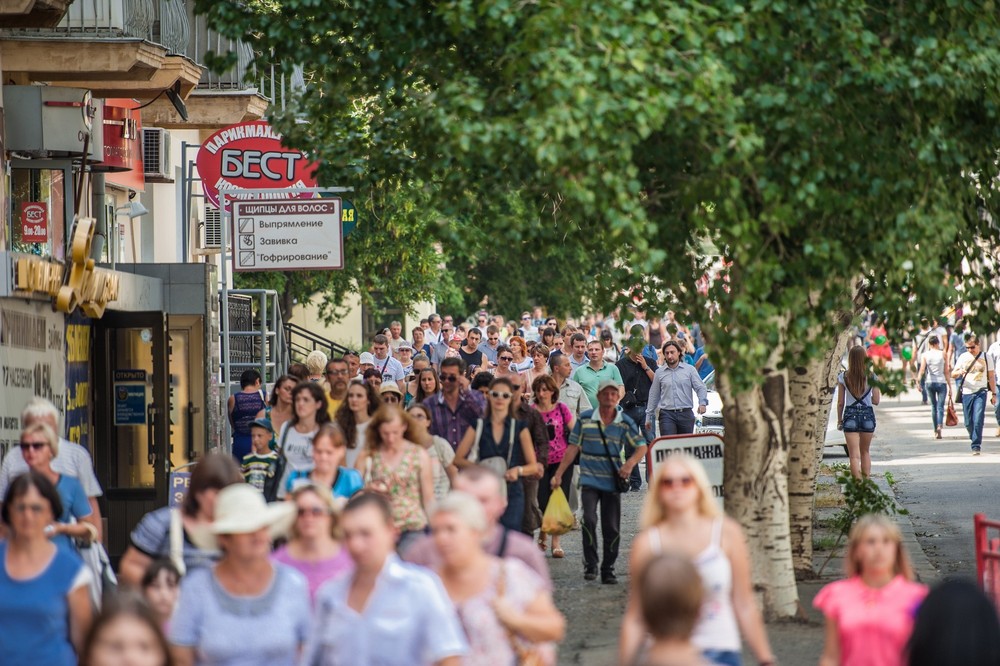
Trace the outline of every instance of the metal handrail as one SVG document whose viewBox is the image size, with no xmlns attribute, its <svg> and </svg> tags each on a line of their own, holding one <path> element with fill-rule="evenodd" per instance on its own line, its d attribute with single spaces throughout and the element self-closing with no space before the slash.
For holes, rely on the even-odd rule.
<svg viewBox="0 0 1000 666">
<path fill-rule="evenodd" d="M 312 332 L 296 324 L 289 322 L 285 322 L 283 327 L 290 355 L 293 348 L 299 349 L 307 353 L 317 349 L 327 352 L 329 356 L 342 356 L 350 351 L 350 349 L 340 344 Z M 296 336 L 304 339 L 311 344 L 311 346 L 298 342 L 293 339 Z"/>
</svg>

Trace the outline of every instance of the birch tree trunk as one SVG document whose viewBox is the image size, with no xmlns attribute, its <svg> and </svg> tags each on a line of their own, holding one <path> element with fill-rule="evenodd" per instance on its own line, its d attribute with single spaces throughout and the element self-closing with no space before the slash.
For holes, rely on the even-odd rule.
<svg viewBox="0 0 1000 666">
<path fill-rule="evenodd" d="M 846 329 L 838 338 L 833 347 L 827 354 L 793 370 L 790 375 L 790 394 L 794 413 L 789 438 L 788 471 L 788 488 L 791 546 L 795 573 L 799 579 L 812 577 L 813 540 L 812 535 L 816 479 L 823 456 L 830 405 L 836 390 L 836 379 L 840 366 L 840 361 L 852 333 Z"/>
<path fill-rule="evenodd" d="M 863 304 L 863 280 L 857 279 L 853 285 L 852 311 L 839 312 L 835 316 L 841 332 L 825 355 L 793 370 L 790 383 L 790 393 L 794 411 L 793 423 L 789 438 L 788 471 L 791 543 L 794 567 L 798 579 L 813 578 L 813 523 L 816 481 L 824 450 L 830 407 L 837 390 L 836 379 L 841 367 L 840 362 L 853 337 L 852 318 L 859 313 Z"/>
<path fill-rule="evenodd" d="M 725 488 L 727 512 L 744 527 L 749 542 L 753 586 L 761 598 L 765 614 L 768 618 L 792 618 L 799 614 L 798 595 L 793 567 L 789 531 L 788 479 L 787 472 L 788 437 L 791 425 L 792 408 L 787 371 L 765 371 L 766 377 L 762 386 L 736 395 L 729 389 L 724 375 L 720 377 L 719 388 L 724 406 L 725 434 Z"/>
</svg>

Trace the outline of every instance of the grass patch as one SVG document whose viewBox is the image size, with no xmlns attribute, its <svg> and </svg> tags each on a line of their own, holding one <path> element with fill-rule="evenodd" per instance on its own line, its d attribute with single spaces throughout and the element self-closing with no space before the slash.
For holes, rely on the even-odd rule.
<svg viewBox="0 0 1000 666">
<path fill-rule="evenodd" d="M 839 495 L 825 494 L 821 495 L 817 493 L 814 503 L 814 507 L 818 509 L 829 508 L 838 508 L 844 506 L 845 503 L 843 497 Z"/>
<path fill-rule="evenodd" d="M 827 551 L 835 548 L 838 544 L 838 537 L 830 535 L 828 536 L 814 537 L 813 544 L 814 549 Z"/>
</svg>

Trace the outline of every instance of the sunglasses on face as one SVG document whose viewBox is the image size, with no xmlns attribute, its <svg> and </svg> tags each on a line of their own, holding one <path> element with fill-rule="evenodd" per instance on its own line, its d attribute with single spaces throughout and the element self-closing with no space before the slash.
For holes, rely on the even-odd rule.
<svg viewBox="0 0 1000 666">
<path fill-rule="evenodd" d="M 328 513 L 326 510 L 320 507 L 301 507 L 296 511 L 299 517 L 307 516 L 318 517 L 322 516 Z"/>
<path fill-rule="evenodd" d="M 512 397 L 512 393 L 504 391 L 491 391 L 490 394 L 491 397 L 497 399 L 509 399 Z"/>
<path fill-rule="evenodd" d="M 30 442 L 23 442 L 19 444 L 22 452 L 30 449 L 35 451 L 39 451 L 48 446 L 46 443 Z"/>
<path fill-rule="evenodd" d="M 514 361 L 512 356 L 502 356 L 504 357 L 499 357 L 499 360 L 504 361 L 510 362 Z"/>
<path fill-rule="evenodd" d="M 689 476 L 673 478 L 665 477 L 660 480 L 660 487 L 671 489 L 675 487 L 687 488 L 693 484 L 693 478 Z"/>
<path fill-rule="evenodd" d="M 325 374 L 333 376 L 345 375 L 349 374 L 349 369 L 341 369 L 339 370 L 331 370 Z"/>
<path fill-rule="evenodd" d="M 444 382 L 454 382 L 458 380 L 458 375 L 452 374 L 440 374 L 440 380 Z"/>
<path fill-rule="evenodd" d="M 388 394 L 383 397 L 383 401 L 390 403 L 398 403 L 400 400 L 398 396 L 392 394 Z"/>
</svg>

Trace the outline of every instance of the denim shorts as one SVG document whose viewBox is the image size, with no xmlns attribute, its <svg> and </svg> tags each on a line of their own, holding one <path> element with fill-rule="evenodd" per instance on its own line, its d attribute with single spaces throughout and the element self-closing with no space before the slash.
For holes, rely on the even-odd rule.
<svg viewBox="0 0 1000 666">
<path fill-rule="evenodd" d="M 742 666 L 742 657 L 741 653 L 735 651 L 717 650 L 704 650 L 702 654 L 707 661 L 715 666 Z"/>
</svg>

